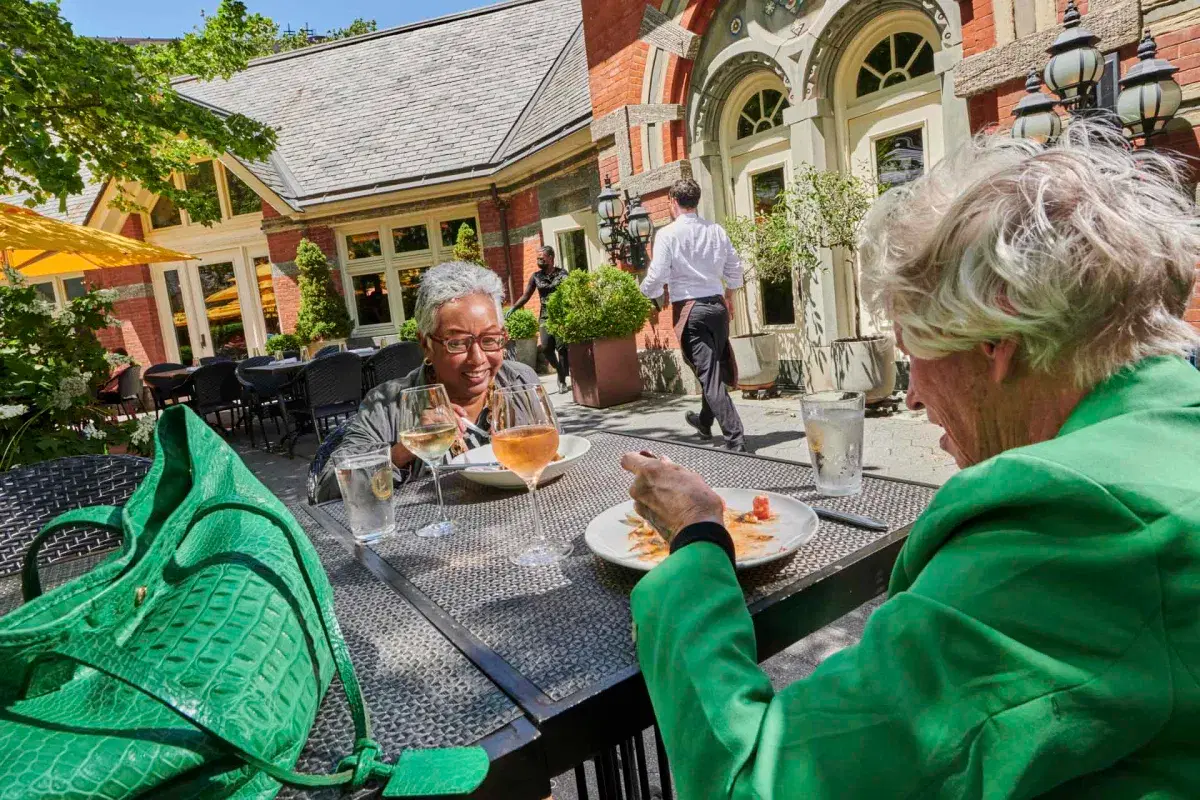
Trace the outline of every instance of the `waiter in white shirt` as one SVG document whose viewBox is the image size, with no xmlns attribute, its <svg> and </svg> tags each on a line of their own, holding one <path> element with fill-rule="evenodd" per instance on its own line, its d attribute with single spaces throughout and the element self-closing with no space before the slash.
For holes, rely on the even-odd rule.
<svg viewBox="0 0 1200 800">
<path fill-rule="evenodd" d="M 641 286 L 642 293 L 653 300 L 661 297 L 665 286 L 669 287 L 674 327 L 685 358 L 695 373 L 703 391 L 701 413 L 687 412 L 684 419 L 706 440 L 711 440 L 713 420 L 719 424 L 728 450 L 745 451 L 743 426 L 727 388 L 737 384 L 736 366 L 729 340 L 733 290 L 743 285 L 742 263 L 727 234 L 719 224 L 699 218 L 696 210 L 701 196 L 700 186 L 692 178 L 675 182 L 668 192 L 674 221 L 656 234 L 651 264 Z"/>
</svg>

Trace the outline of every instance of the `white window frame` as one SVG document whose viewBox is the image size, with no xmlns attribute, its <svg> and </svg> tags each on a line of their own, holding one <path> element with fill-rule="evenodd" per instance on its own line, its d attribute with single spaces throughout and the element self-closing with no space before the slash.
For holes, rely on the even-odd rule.
<svg viewBox="0 0 1200 800">
<path fill-rule="evenodd" d="M 559 234 L 582 229 L 585 233 L 587 268 L 591 272 L 607 262 L 607 255 L 600 242 L 598 231 L 598 218 L 594 210 L 587 209 L 541 220 L 543 243 L 554 248 L 557 266 L 565 268 L 558 239 Z M 517 287 L 522 293 L 525 287 Z"/>
<path fill-rule="evenodd" d="M 69 301 L 66 294 L 65 280 L 84 279 L 84 272 L 68 272 L 31 280 L 28 281 L 31 286 L 50 284 L 53 290 L 55 307 L 59 310 L 64 309 Z M 87 289 L 85 281 L 85 290 Z"/>
<path fill-rule="evenodd" d="M 221 216 L 219 222 L 253 218 L 255 211 L 236 215 L 232 214 L 232 204 L 229 196 L 227 179 L 226 174 L 227 168 L 219 159 L 201 159 L 197 164 L 210 160 L 213 166 L 219 207 Z M 186 210 L 180 208 L 179 212 L 181 221 L 179 225 L 175 225 L 163 228 L 153 226 L 149 211 L 142 212 L 143 230 L 148 233 L 152 231 L 161 232 L 175 230 L 181 228 L 198 226 L 199 224 L 191 220 Z M 171 176 L 171 181 L 176 189 L 183 190 L 187 187 L 184 176 L 178 172 Z M 155 197 L 155 203 L 159 199 Z"/>
</svg>

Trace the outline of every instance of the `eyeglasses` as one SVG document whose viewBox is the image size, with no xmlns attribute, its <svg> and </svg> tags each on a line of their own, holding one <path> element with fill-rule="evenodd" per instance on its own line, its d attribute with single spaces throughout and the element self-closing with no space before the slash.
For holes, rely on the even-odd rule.
<svg viewBox="0 0 1200 800">
<path fill-rule="evenodd" d="M 464 354 L 477 342 L 482 352 L 495 352 L 503 350 L 508 342 L 508 334 L 486 334 L 478 337 L 470 335 L 446 339 L 430 336 L 428 338 L 442 345 L 450 354 Z"/>
</svg>

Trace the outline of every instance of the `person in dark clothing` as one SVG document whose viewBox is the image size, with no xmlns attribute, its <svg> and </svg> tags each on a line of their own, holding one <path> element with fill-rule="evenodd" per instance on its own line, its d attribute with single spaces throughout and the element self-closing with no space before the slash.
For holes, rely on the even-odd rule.
<svg viewBox="0 0 1200 800">
<path fill-rule="evenodd" d="M 567 390 L 567 379 L 569 375 L 568 344 L 558 342 L 554 336 L 546 328 L 547 302 L 558 286 L 567 276 L 567 271 L 555 266 L 555 252 L 552 247 L 544 246 L 538 250 L 537 262 L 539 269 L 530 277 L 524 294 L 513 306 L 509 313 L 524 307 L 531 298 L 536 289 L 539 296 L 540 304 L 539 320 L 540 330 L 540 348 L 547 361 L 557 372 L 559 394 L 565 394 Z"/>
</svg>

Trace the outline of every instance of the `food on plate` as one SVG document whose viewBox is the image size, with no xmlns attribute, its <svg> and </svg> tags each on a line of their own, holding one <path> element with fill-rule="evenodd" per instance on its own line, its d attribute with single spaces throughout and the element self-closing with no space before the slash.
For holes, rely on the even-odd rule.
<svg viewBox="0 0 1200 800">
<path fill-rule="evenodd" d="M 723 518 L 724 524 L 731 536 L 737 561 L 742 561 L 758 555 L 766 545 L 776 537 L 768 530 L 769 523 L 778 517 L 771 512 L 768 496 L 760 495 L 754 498 L 751 511 L 741 512 L 725 508 Z M 642 560 L 657 563 L 663 560 L 669 553 L 669 545 L 657 530 L 648 522 L 634 513 L 628 513 L 623 522 L 633 528 L 628 535 L 629 553 Z"/>
</svg>

